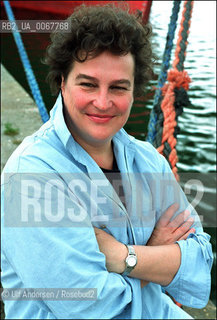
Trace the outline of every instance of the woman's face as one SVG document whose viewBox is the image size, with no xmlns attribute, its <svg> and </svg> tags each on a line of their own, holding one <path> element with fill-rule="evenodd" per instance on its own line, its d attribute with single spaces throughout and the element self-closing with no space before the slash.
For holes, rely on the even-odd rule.
<svg viewBox="0 0 217 320">
<path fill-rule="evenodd" d="M 110 143 L 112 138 L 124 125 L 128 119 L 133 101 L 134 81 L 134 60 L 131 52 L 123 56 L 117 56 L 106 51 L 96 57 L 88 59 L 84 63 L 74 62 L 73 67 L 66 80 L 63 79 L 61 87 L 65 105 L 65 117 L 67 125 L 72 135 L 81 146 L 89 145 L 93 146 L 102 145 Z"/>
</svg>

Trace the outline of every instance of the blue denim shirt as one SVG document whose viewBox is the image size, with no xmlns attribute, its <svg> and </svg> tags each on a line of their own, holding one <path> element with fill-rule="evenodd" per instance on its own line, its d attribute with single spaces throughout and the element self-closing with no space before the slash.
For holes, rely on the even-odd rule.
<svg viewBox="0 0 217 320">
<path fill-rule="evenodd" d="M 191 317 L 175 304 L 165 292 L 166 291 L 182 304 L 196 308 L 203 308 L 208 302 L 211 284 L 210 274 L 213 258 L 209 235 L 204 233 L 196 212 L 189 204 L 183 192 L 176 181 L 165 158 L 159 154 L 151 144 L 137 140 L 129 135 L 122 129 L 113 137 L 113 147 L 118 166 L 121 173 L 126 202 L 126 208 L 97 164 L 83 148 L 73 139 L 64 121 L 61 96 L 60 94 L 51 113 L 50 120 L 31 136 L 26 138 L 9 159 L 4 169 L 2 177 L 2 283 L 4 288 L 45 288 L 53 289 L 76 288 L 95 288 L 97 293 L 96 299 L 91 300 L 83 299 L 78 300 L 59 298 L 51 300 L 43 299 L 22 300 L 16 299 L 4 299 L 6 319 L 190 319 Z M 196 234 L 190 234 L 187 240 L 178 241 L 181 251 L 181 266 L 172 281 L 166 288 L 151 282 L 141 290 L 140 280 L 107 271 L 104 254 L 100 252 L 94 231 L 93 226 L 102 228 L 123 243 L 145 245 L 149 238 L 157 221 L 163 212 L 174 202 L 178 202 L 180 206 L 177 214 L 188 207 L 195 218 Z"/>
</svg>

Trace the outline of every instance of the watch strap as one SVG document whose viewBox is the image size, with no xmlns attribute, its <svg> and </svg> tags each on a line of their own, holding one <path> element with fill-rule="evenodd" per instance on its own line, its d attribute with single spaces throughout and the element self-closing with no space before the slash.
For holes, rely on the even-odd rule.
<svg viewBox="0 0 217 320">
<path fill-rule="evenodd" d="M 137 258 L 135 250 L 133 247 L 134 246 L 128 245 L 126 245 L 126 246 L 128 250 L 128 255 L 125 261 L 126 265 L 126 267 L 123 273 L 121 274 L 124 276 L 128 276 L 132 270 L 133 270 L 136 265 L 136 264 L 133 266 L 129 266 L 127 263 L 127 258 L 130 256 L 135 256 L 136 261 L 137 259 Z"/>
<path fill-rule="evenodd" d="M 135 249 L 132 247 L 134 246 L 128 245 L 125 246 L 128 248 L 129 255 L 135 255 L 136 257 Z"/>
</svg>

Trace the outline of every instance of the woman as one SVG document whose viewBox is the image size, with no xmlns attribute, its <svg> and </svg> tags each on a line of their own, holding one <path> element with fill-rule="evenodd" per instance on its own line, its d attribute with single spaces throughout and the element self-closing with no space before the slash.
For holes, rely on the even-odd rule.
<svg viewBox="0 0 217 320">
<path fill-rule="evenodd" d="M 200 308 L 206 305 L 210 290 L 210 271 L 212 263 L 212 253 L 208 235 L 204 233 L 196 212 L 188 203 L 185 196 L 178 186 L 165 159 L 149 144 L 135 139 L 122 129 L 129 116 L 134 97 L 141 95 L 151 75 L 152 56 L 150 42 L 150 27 L 140 25 L 139 19 L 124 10 L 111 7 L 89 7 L 81 6 L 67 20 L 70 24 L 70 33 L 58 31 L 52 35 L 52 42 L 47 52 L 46 63 L 50 66 L 49 79 L 53 93 L 59 94 L 49 121 L 30 137 L 26 138 L 9 160 L 4 170 L 4 215 L 2 269 L 3 288 L 58 288 L 56 298 L 36 300 L 5 300 L 6 318 L 39 319 L 105 318 L 134 319 L 187 319 L 192 318 L 175 304 L 165 291 L 183 304 Z M 81 289 L 79 302 L 75 296 L 68 298 L 64 289 Z M 90 290 L 94 289 L 95 297 L 83 293 L 82 289 Z"/>
</svg>

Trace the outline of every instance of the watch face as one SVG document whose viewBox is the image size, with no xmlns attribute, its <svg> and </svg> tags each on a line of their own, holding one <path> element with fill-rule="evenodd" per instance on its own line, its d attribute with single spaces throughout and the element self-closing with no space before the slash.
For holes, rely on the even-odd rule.
<svg viewBox="0 0 217 320">
<path fill-rule="evenodd" d="M 127 258 L 127 263 L 129 266 L 130 267 L 134 267 L 135 266 L 137 261 L 136 262 L 136 257 L 135 256 L 131 256 Z"/>
</svg>

